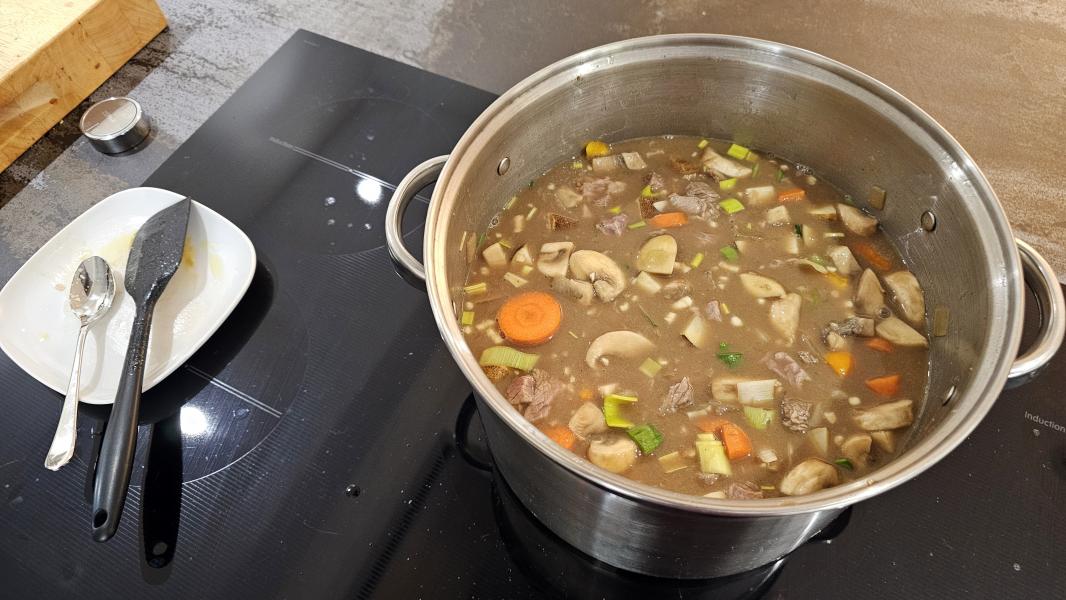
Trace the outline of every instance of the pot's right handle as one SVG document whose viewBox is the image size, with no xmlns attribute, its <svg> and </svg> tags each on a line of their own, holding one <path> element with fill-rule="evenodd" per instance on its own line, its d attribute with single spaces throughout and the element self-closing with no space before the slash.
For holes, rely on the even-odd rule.
<svg viewBox="0 0 1066 600">
<path fill-rule="evenodd" d="M 1041 304 L 1043 317 L 1038 337 L 1029 349 L 1015 360 L 1009 372 L 1008 378 L 1022 377 L 1034 372 L 1048 363 L 1059 349 L 1066 331 L 1066 306 L 1056 274 L 1046 260 L 1033 248 L 1025 242 L 1016 239 L 1025 277 L 1033 288 Z"/>
<path fill-rule="evenodd" d="M 436 180 L 447 160 L 448 154 L 429 159 L 413 168 L 397 186 L 390 200 L 385 217 L 385 229 L 387 245 L 392 258 L 412 275 L 421 280 L 425 281 L 425 269 L 421 262 L 404 246 L 402 231 L 402 219 L 407 206 L 417 193 Z"/>
</svg>

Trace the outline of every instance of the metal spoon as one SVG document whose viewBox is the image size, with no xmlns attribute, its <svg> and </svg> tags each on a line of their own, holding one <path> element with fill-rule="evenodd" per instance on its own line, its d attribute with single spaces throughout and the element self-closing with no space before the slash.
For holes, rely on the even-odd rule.
<svg viewBox="0 0 1066 600">
<path fill-rule="evenodd" d="M 75 355 L 73 369 L 57 429 L 45 461 L 46 468 L 55 471 L 68 463 L 74 452 L 76 432 L 77 409 L 79 400 L 80 378 L 84 345 L 89 326 L 109 311 L 115 294 L 115 286 L 112 272 L 107 261 L 94 255 L 80 264 L 71 282 L 69 300 L 71 308 L 80 321 L 80 326 Z"/>
</svg>

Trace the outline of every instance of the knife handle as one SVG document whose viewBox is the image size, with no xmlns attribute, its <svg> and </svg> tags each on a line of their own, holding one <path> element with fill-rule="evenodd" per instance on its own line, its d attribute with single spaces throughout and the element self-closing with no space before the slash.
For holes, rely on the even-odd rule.
<svg viewBox="0 0 1066 600">
<path fill-rule="evenodd" d="M 137 438 L 137 425 L 145 365 L 154 303 L 139 306 L 133 323 L 123 371 L 105 432 L 96 468 L 92 507 L 92 525 L 93 539 L 99 542 L 108 541 L 116 532 L 121 515 L 129 482 Z"/>
</svg>

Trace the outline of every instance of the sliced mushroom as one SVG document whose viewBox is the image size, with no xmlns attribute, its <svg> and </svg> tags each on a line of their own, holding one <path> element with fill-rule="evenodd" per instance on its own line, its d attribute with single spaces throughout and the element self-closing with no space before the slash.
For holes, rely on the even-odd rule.
<svg viewBox="0 0 1066 600">
<path fill-rule="evenodd" d="M 576 279 L 591 281 L 596 294 L 599 298 L 605 302 L 613 301 L 626 287 L 626 279 L 622 270 L 611 258 L 597 251 L 585 250 L 575 251 L 569 258 L 569 269 Z"/>
<path fill-rule="evenodd" d="M 556 188 L 555 195 L 558 202 L 563 208 L 568 209 L 574 208 L 581 203 L 584 197 L 581 193 L 579 193 L 570 187 L 563 185 Z"/>
<path fill-rule="evenodd" d="M 862 468 L 866 466 L 872 443 L 872 437 L 868 434 L 857 434 L 847 437 L 841 445 L 841 453 L 845 457 L 857 468 Z"/>
<path fill-rule="evenodd" d="M 846 246 L 832 246 L 826 251 L 836 268 L 838 273 L 845 276 L 849 276 L 854 273 L 858 273 L 861 268 L 850 249 Z"/>
<path fill-rule="evenodd" d="M 677 242 L 672 236 L 665 234 L 650 238 L 640 249 L 637 262 L 637 269 L 651 273 L 669 275 L 673 272 L 677 251 Z"/>
<path fill-rule="evenodd" d="M 638 448 L 635 442 L 629 438 L 615 433 L 592 441 L 588 450 L 588 459 L 594 464 L 613 473 L 622 473 L 628 470 L 635 464 L 638 453 Z"/>
<path fill-rule="evenodd" d="M 905 399 L 886 403 L 867 409 L 859 409 L 855 411 L 855 421 L 860 428 L 867 431 L 892 430 L 910 425 L 913 421 L 913 404 L 911 400 Z"/>
<path fill-rule="evenodd" d="M 511 259 L 511 265 L 533 265 L 534 263 L 532 255 L 528 245 L 522 245 L 515 253 Z"/>
<path fill-rule="evenodd" d="M 574 412 L 567 426 L 573 431 L 575 435 L 582 439 L 586 439 L 593 434 L 606 432 L 608 429 L 604 414 L 600 408 L 591 402 L 585 402 Z"/>
<path fill-rule="evenodd" d="M 738 384 L 743 383 L 756 381 L 756 378 L 743 376 L 731 375 L 722 375 L 712 379 L 711 384 L 711 392 L 714 399 L 719 402 L 739 402 L 739 397 Z M 774 398 L 781 396 L 784 391 L 783 385 L 778 381 L 774 379 Z"/>
<path fill-rule="evenodd" d="M 882 430 L 880 431 L 871 431 L 869 434 L 879 449 L 887 453 L 895 453 L 896 447 L 895 432 Z"/>
<path fill-rule="evenodd" d="M 913 324 L 919 325 L 924 321 L 925 311 L 924 295 L 921 286 L 913 274 L 908 271 L 898 271 L 884 276 L 885 284 L 891 292 L 905 319 Z"/>
<path fill-rule="evenodd" d="M 782 285 L 775 280 L 755 273 L 747 272 L 739 275 L 742 284 L 749 293 L 758 298 L 784 297 L 786 292 Z"/>
<path fill-rule="evenodd" d="M 798 294 L 788 293 L 783 298 L 773 301 L 770 305 L 769 315 L 771 324 L 787 341 L 790 346 L 794 342 L 798 329 L 802 299 Z"/>
<path fill-rule="evenodd" d="M 923 347 L 928 346 L 928 340 L 923 335 L 903 321 L 893 316 L 891 316 L 877 324 L 875 328 L 878 335 L 895 344 L 900 346 Z"/>
<path fill-rule="evenodd" d="M 837 209 L 845 228 L 857 235 L 864 236 L 870 236 L 876 231 L 878 223 L 877 219 L 866 214 L 857 208 L 843 203 L 837 203 Z"/>
<path fill-rule="evenodd" d="M 702 157 L 702 162 L 704 170 L 709 171 L 717 175 L 728 178 L 741 177 L 745 177 L 751 174 L 753 170 L 718 154 L 711 148 L 707 146 Z"/>
<path fill-rule="evenodd" d="M 655 344 L 640 334 L 626 330 L 619 330 L 602 334 L 593 341 L 586 354 L 586 363 L 591 367 L 595 368 L 601 357 L 608 356 L 616 356 L 624 358 L 632 358 L 645 357 L 656 348 Z"/>
<path fill-rule="evenodd" d="M 555 291 L 563 295 L 571 298 L 585 305 L 591 304 L 594 294 L 593 284 L 586 281 L 580 281 L 563 277 L 557 277 L 552 280 L 551 288 Z"/>
<path fill-rule="evenodd" d="M 841 351 L 847 348 L 847 343 L 843 336 L 833 330 L 826 333 L 824 340 L 827 348 L 832 351 Z"/>
<path fill-rule="evenodd" d="M 867 268 L 860 277 L 855 296 L 854 301 L 856 311 L 862 314 L 873 316 L 877 315 L 884 306 L 883 289 L 876 275 L 871 269 Z"/>
<path fill-rule="evenodd" d="M 780 493 L 790 496 L 796 496 L 808 494 L 818 491 L 824 488 L 836 485 L 839 481 L 837 471 L 835 467 L 817 458 L 810 458 L 793 467 L 780 483 Z"/>
<path fill-rule="evenodd" d="M 556 242 L 546 243 L 541 246 L 538 258 L 537 267 L 540 272 L 546 276 L 552 278 L 565 276 L 568 268 L 568 263 L 570 255 L 574 247 L 573 242 Z"/>
</svg>

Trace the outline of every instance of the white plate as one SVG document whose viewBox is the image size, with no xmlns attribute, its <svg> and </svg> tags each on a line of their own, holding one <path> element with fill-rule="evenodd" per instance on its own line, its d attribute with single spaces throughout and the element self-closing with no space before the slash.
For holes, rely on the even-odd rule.
<svg viewBox="0 0 1066 600">
<path fill-rule="evenodd" d="M 39 249 L 14 275 L 0 293 L 0 348 L 18 365 L 36 379 L 60 393 L 65 393 L 71 368 L 79 323 L 69 308 L 68 289 L 78 263 L 92 255 L 102 256 L 111 266 L 116 283 L 116 296 L 109 314 L 92 325 L 86 343 L 81 385 L 81 401 L 92 404 L 112 404 L 124 361 L 135 305 L 123 288 L 126 261 L 135 233 L 149 217 L 184 197 L 168 190 L 143 187 L 118 192 L 87 210 Z M 143 390 L 153 387 L 180 366 L 219 328 L 249 287 L 256 265 L 255 249 L 247 236 L 227 219 L 199 203 L 193 202 L 182 264 L 158 302 L 152 323 Z"/>
</svg>

